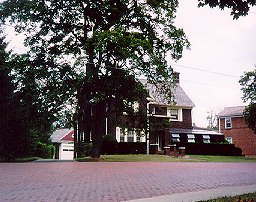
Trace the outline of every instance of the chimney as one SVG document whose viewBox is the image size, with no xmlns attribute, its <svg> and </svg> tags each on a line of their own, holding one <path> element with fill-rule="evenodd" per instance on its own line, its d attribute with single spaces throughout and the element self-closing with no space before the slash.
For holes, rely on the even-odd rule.
<svg viewBox="0 0 256 202">
<path fill-rule="evenodd" d="M 177 72 L 173 72 L 173 77 L 175 84 L 179 84 L 179 74 L 181 73 Z"/>
</svg>

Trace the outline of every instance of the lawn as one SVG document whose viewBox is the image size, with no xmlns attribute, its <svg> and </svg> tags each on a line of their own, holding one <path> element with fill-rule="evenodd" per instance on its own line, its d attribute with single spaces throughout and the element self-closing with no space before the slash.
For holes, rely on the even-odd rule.
<svg viewBox="0 0 256 202">
<path fill-rule="evenodd" d="M 245 194 L 237 196 L 230 197 L 226 196 L 227 197 L 222 197 L 214 199 L 203 201 L 197 201 L 200 202 L 255 202 L 256 200 L 256 193 L 248 193 L 250 194 Z"/>
<path fill-rule="evenodd" d="M 98 159 L 92 159 L 89 157 L 81 158 L 77 158 L 76 161 L 83 162 L 252 162 L 256 163 L 256 159 L 243 157 L 225 156 L 218 156 L 198 155 L 191 155 L 183 157 L 173 157 L 162 155 L 146 155 L 140 154 L 138 155 L 103 155 Z"/>
</svg>

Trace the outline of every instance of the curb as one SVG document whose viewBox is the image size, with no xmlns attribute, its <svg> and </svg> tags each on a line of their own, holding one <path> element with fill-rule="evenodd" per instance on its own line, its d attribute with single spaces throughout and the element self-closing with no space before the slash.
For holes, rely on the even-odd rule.
<svg viewBox="0 0 256 202">
<path fill-rule="evenodd" d="M 225 187 L 207 190 L 193 192 L 189 192 L 177 194 L 168 195 L 156 197 L 140 199 L 131 200 L 128 202 L 193 202 L 202 200 L 206 200 L 227 196 L 234 196 L 249 193 L 256 192 L 256 184 L 252 184 L 254 185 L 248 185 L 236 187 Z"/>
</svg>

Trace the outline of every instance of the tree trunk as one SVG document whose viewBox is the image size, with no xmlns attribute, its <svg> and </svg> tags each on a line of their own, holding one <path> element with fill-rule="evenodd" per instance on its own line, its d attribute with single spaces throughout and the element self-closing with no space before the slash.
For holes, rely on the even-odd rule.
<svg viewBox="0 0 256 202">
<path fill-rule="evenodd" d="M 93 145 L 91 155 L 92 158 L 99 158 L 101 153 L 101 148 L 103 137 L 105 134 L 105 110 L 106 112 L 105 106 L 106 108 L 105 102 L 101 101 L 95 106 L 93 112 L 94 112 L 93 117 L 93 122 L 92 139 L 92 143 Z"/>
</svg>

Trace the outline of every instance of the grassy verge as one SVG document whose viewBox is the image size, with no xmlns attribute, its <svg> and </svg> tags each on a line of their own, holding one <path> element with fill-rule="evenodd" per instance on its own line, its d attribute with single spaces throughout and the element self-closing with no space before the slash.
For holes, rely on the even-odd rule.
<svg viewBox="0 0 256 202">
<path fill-rule="evenodd" d="M 81 158 L 77 158 L 76 161 L 83 162 L 255 162 L 256 164 L 256 159 L 243 157 L 223 156 L 213 156 L 197 155 L 193 155 L 182 157 L 173 157 L 161 155 L 146 155 L 140 154 L 142 155 L 103 155 L 98 159 L 93 159 L 89 157 Z"/>
<path fill-rule="evenodd" d="M 222 197 L 214 199 L 203 201 L 197 201 L 200 202 L 255 202 L 256 200 L 256 193 L 248 193 L 250 194 L 246 194 L 230 197 Z"/>
<path fill-rule="evenodd" d="M 34 161 L 39 159 L 39 157 L 25 157 L 23 158 L 19 158 L 12 161 L 10 162 L 13 163 L 22 163 Z M 6 162 L 2 159 L 0 159 L 0 162 Z"/>
</svg>

